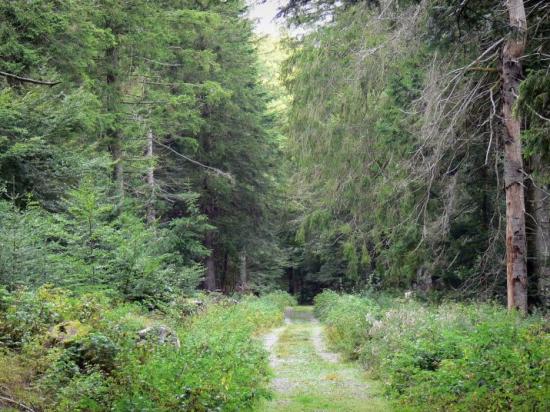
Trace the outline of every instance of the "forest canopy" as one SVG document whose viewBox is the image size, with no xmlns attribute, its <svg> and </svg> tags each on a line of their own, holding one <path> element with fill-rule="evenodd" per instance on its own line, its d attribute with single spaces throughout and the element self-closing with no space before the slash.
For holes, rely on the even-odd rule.
<svg viewBox="0 0 550 412">
<path fill-rule="evenodd" d="M 12 289 L 21 284 L 38 285 L 48 283 L 70 287 L 115 287 L 133 299 L 162 299 L 167 290 L 191 290 L 198 286 L 207 267 L 205 285 L 210 289 L 236 290 L 241 259 L 245 257 L 255 288 L 271 288 L 285 261 L 269 223 L 279 203 L 277 160 L 280 156 L 273 117 L 265 110 L 270 97 L 260 80 L 251 22 L 242 15 L 246 5 L 240 1 L 221 2 L 170 1 L 155 5 L 151 2 L 41 1 L 28 3 L 15 1 L 0 5 L 1 25 L 2 92 L 0 177 L 2 182 L 2 250 L 0 261 L 2 283 Z"/>
<path fill-rule="evenodd" d="M 506 5 L 500 1 L 450 2 L 443 1 L 291 1 L 281 4 L 278 15 L 291 29 L 286 39 L 256 36 L 244 2 L 167 1 L 157 5 L 145 1 L 129 3 L 88 1 L 34 2 L 27 7 L 15 0 L 1 6 L 1 120 L 2 244 L 0 279 L 9 288 L 50 283 L 70 288 L 113 287 L 134 299 L 167 299 L 174 290 L 263 291 L 283 287 L 307 300 L 323 288 L 392 290 L 413 289 L 432 295 L 504 299 L 508 283 L 526 297 L 519 306 L 547 306 L 549 269 L 548 157 L 548 5 L 539 1 L 520 2 L 526 15 L 518 42 Z M 507 264 L 507 223 L 521 221 L 510 240 L 521 256 Z M 522 47 L 521 65 L 510 66 L 504 55 L 513 45 Z M 506 275 L 506 268 L 521 268 Z"/>
<path fill-rule="evenodd" d="M 511 2 L 491 1 L 290 1 L 280 11 L 295 25 L 306 27 L 304 36 L 288 42 L 291 52 L 282 72 L 292 100 L 288 120 L 289 144 L 298 168 L 292 179 L 305 210 L 297 218 L 295 242 L 301 247 L 299 276 L 307 282 L 322 282 L 325 287 L 369 285 L 375 288 L 412 288 L 427 292 L 467 297 L 502 298 L 506 297 L 506 257 L 517 254 L 507 249 L 506 223 L 524 220 L 524 229 L 515 228 L 514 249 L 521 243 L 522 257 L 507 267 L 523 266 L 520 284 L 531 305 L 548 306 L 549 197 L 548 184 L 548 69 L 549 5 L 539 1 Z M 508 15 L 520 7 L 527 14 L 519 29 L 514 29 L 514 19 Z M 505 58 L 513 44 L 524 49 L 520 56 Z M 508 130 L 515 129 L 517 138 L 521 126 L 521 143 L 512 145 Z M 506 219 L 512 201 L 519 215 Z M 517 185 L 524 193 L 512 196 L 509 190 Z M 508 68 L 518 57 L 522 61 L 520 67 Z M 516 153 L 511 161 L 510 146 Z M 514 90 L 508 97 L 506 87 Z"/>
</svg>

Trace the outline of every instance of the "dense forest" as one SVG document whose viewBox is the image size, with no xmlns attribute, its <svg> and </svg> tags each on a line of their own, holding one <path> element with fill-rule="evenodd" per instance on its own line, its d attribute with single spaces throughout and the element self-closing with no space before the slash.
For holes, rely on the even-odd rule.
<svg viewBox="0 0 550 412">
<path fill-rule="evenodd" d="M 548 321 L 550 306 L 550 4 L 545 0 L 132 0 L 9 0 L 0 4 L 0 411 L 340 411 L 433 410 L 542 411 L 550 409 L 550 343 Z M 280 36 L 261 35 L 248 12 L 276 2 Z M 343 387 L 362 388 L 361 395 L 335 387 L 340 378 Z M 291 367 L 301 363 L 310 365 L 308 375 Z"/>
<path fill-rule="evenodd" d="M 298 214 L 295 240 L 300 247 L 298 275 L 307 282 L 324 282 L 328 286 L 371 285 L 376 288 L 413 288 L 428 292 L 449 292 L 466 297 L 504 297 L 506 288 L 506 230 L 510 183 L 517 181 L 525 192 L 517 195 L 524 221 L 523 246 L 519 258 L 524 266 L 520 288 L 525 288 L 524 276 L 528 271 L 530 304 L 548 306 L 549 259 L 548 147 L 549 127 L 549 5 L 542 1 L 526 1 L 523 7 L 526 18 L 515 28 L 502 1 L 448 1 L 344 2 L 339 8 L 332 2 L 295 1 L 282 11 L 296 21 L 325 21 L 330 14 L 331 24 L 326 24 L 290 44 L 292 51 L 282 73 L 293 99 L 289 111 L 288 135 L 294 161 L 300 166 L 293 177 L 302 209 Z M 520 73 L 510 74 L 505 52 L 520 33 Z M 520 157 L 512 158 L 510 128 L 521 128 Z M 503 93 L 509 82 L 513 95 Z"/>
</svg>

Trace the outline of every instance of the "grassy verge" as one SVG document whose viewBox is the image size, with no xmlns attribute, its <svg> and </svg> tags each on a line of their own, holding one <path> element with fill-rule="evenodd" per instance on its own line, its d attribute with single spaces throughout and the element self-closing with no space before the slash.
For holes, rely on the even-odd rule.
<svg viewBox="0 0 550 412">
<path fill-rule="evenodd" d="M 245 297 L 238 301 L 217 295 L 178 299 L 162 310 L 150 311 L 138 304 L 124 303 L 102 292 L 73 297 L 65 290 L 44 287 L 35 291 L 0 292 L 0 410 L 29 407 L 37 411 L 163 411 L 183 410 L 196 411 L 218 410 L 229 411 L 250 409 L 263 397 L 268 396 L 267 387 L 269 373 L 266 353 L 253 335 L 282 322 L 284 306 L 294 303 L 288 295 L 280 293 L 267 295 L 261 298 Z M 138 332 L 148 327 L 152 334 L 141 338 Z"/>
<path fill-rule="evenodd" d="M 356 359 L 385 383 L 387 394 L 398 401 L 402 408 L 414 410 L 463 411 L 541 411 L 550 409 L 550 342 L 547 323 L 539 317 L 522 318 L 495 305 L 449 303 L 436 306 L 423 305 L 414 301 L 392 300 L 378 301 L 372 298 L 324 292 L 316 298 L 315 312 L 327 326 L 329 339 L 332 345 L 351 359 Z"/>
</svg>

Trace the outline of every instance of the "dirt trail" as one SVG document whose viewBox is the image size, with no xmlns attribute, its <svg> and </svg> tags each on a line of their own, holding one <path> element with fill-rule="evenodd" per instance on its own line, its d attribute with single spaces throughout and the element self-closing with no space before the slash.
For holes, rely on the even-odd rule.
<svg viewBox="0 0 550 412">
<path fill-rule="evenodd" d="M 314 317 L 310 306 L 287 309 L 285 326 L 276 329 L 264 337 L 264 345 L 270 353 L 270 363 L 275 375 L 272 381 L 273 399 L 261 405 L 258 411 L 313 412 L 329 411 L 350 412 L 360 411 L 371 412 L 382 412 L 391 410 L 386 402 L 380 395 L 379 384 L 369 380 L 357 364 L 343 362 L 338 354 L 329 351 L 326 345 L 323 326 Z"/>
</svg>

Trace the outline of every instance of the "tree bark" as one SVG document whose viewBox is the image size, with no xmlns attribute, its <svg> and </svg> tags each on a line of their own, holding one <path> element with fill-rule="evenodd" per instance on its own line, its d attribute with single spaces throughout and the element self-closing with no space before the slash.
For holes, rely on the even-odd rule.
<svg viewBox="0 0 550 412">
<path fill-rule="evenodd" d="M 113 177 L 120 206 L 124 199 L 124 173 L 122 159 L 123 155 L 122 144 L 122 137 L 118 129 L 115 120 L 110 131 L 111 136 L 110 146 L 110 150 L 114 166 Z M 108 88 L 107 95 L 107 108 L 110 113 L 114 115 L 117 111 L 119 91 L 118 72 L 118 66 L 119 62 L 118 55 L 118 51 L 115 47 L 111 47 L 107 52 L 108 70 L 106 76 L 106 80 Z"/>
<path fill-rule="evenodd" d="M 216 290 L 216 275 L 214 254 L 212 233 L 207 233 L 205 243 L 206 247 L 211 251 L 210 255 L 206 259 L 205 263 L 206 267 L 206 271 L 205 286 L 208 291 L 212 291 Z"/>
<path fill-rule="evenodd" d="M 152 224 L 156 221 L 155 198 L 155 179 L 154 174 L 153 155 L 153 142 L 154 138 L 153 133 L 151 129 L 149 129 L 147 137 L 147 150 L 146 157 L 150 164 L 147 171 L 147 183 L 149 187 L 150 191 L 150 197 L 148 201 L 147 210 L 147 214 L 146 218 L 148 224 Z"/>
<path fill-rule="evenodd" d="M 525 49 L 526 18 L 523 0 L 508 0 L 507 5 L 511 31 L 503 49 L 501 73 L 503 106 L 502 110 L 504 122 L 503 136 L 505 156 L 504 161 L 504 170 L 506 201 L 506 250 L 507 272 L 507 298 L 509 310 L 516 309 L 527 313 L 527 269 L 526 260 L 527 252 L 525 222 L 524 176 L 520 130 L 520 121 L 513 113 L 513 107 L 517 98 L 519 85 L 522 77 L 522 69 L 520 61 Z"/>
<path fill-rule="evenodd" d="M 247 281 L 248 283 L 247 274 L 247 262 L 246 253 L 243 249 L 240 254 L 240 259 L 239 280 L 239 288 L 242 292 L 243 291 L 247 290 Z"/>
</svg>

